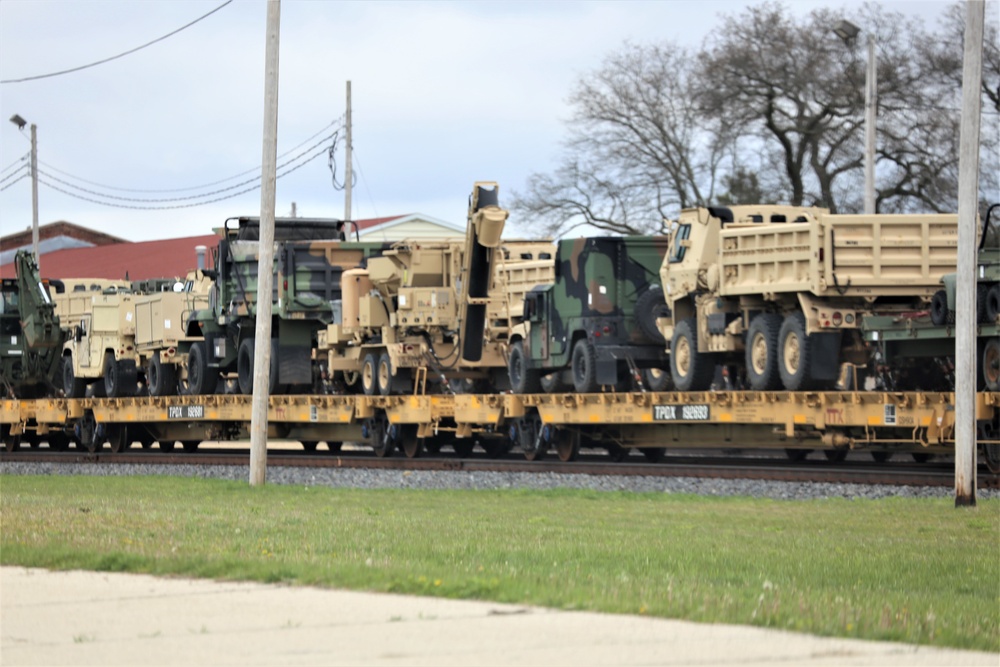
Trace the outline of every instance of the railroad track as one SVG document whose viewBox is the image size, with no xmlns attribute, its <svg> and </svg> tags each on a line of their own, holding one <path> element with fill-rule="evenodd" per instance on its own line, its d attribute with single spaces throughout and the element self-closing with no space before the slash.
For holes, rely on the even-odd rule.
<svg viewBox="0 0 1000 667">
<path fill-rule="evenodd" d="M 638 456 L 629 457 L 636 461 L 610 462 L 602 454 L 583 454 L 578 461 L 539 460 L 528 461 L 512 455 L 508 458 L 495 459 L 474 455 L 469 457 L 439 456 L 409 459 L 401 457 L 379 458 L 370 453 L 299 452 L 283 451 L 268 451 L 268 467 L 360 468 L 407 471 L 448 471 L 570 474 L 734 479 L 874 485 L 949 487 L 954 485 L 954 469 L 950 462 L 913 463 L 909 462 L 879 463 L 858 460 L 833 463 L 821 460 L 795 462 L 775 457 L 754 458 L 704 455 L 669 455 L 659 462 L 648 462 Z M 207 448 L 194 453 L 137 451 L 120 453 L 68 451 L 64 452 L 30 451 L 0 453 L 0 463 L 15 462 L 43 463 L 52 465 L 85 464 L 101 465 L 118 464 L 145 465 L 248 466 L 250 450 L 214 449 Z M 984 489 L 1000 489 L 1000 476 L 981 466 L 978 472 L 978 487 Z"/>
</svg>

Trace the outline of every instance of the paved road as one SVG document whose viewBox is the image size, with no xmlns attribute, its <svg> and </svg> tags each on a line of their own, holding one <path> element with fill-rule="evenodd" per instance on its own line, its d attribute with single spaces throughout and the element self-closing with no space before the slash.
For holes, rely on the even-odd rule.
<svg viewBox="0 0 1000 667">
<path fill-rule="evenodd" d="M 502 604 L 259 584 L 159 578 L 142 575 L 83 572 L 61 572 L 0 567 L 0 663 L 4 665 L 474 665 L 739 665 L 990 665 L 1000 665 L 1000 654 L 945 650 L 892 643 L 823 638 L 755 628 L 581 612 L 566 612 Z"/>
</svg>

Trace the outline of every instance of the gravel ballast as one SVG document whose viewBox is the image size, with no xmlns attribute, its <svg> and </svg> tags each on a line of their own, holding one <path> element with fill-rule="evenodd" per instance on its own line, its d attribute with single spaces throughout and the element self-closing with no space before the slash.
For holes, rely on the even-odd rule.
<svg viewBox="0 0 1000 667">
<path fill-rule="evenodd" d="M 795 500 L 825 498 L 869 499 L 892 497 L 946 498 L 955 496 L 953 487 L 942 487 L 814 483 L 679 477 L 595 475 L 544 473 L 463 471 L 409 471 L 351 468 L 317 468 L 272 466 L 267 468 L 267 481 L 276 484 L 346 488 L 470 489 L 481 490 L 512 489 L 548 489 L 561 488 L 606 491 L 760 497 L 781 500 Z M 5 462 L 0 465 L 0 475 L 85 475 L 108 476 L 160 475 L 248 481 L 249 466 L 136 465 L 132 464 L 68 464 Z M 977 489 L 977 498 L 1000 498 L 1000 489 Z"/>
</svg>

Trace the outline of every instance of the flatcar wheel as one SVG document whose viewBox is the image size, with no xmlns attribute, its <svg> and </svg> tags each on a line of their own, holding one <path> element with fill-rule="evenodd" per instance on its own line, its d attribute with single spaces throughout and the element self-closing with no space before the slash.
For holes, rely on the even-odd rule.
<svg viewBox="0 0 1000 667">
<path fill-rule="evenodd" d="M 519 419 L 514 426 L 516 438 L 527 461 L 533 461 L 542 459 L 547 451 L 548 445 L 544 437 L 543 428 L 538 416 Z"/>
<path fill-rule="evenodd" d="M 339 453 L 341 450 L 343 443 L 336 441 L 327 441 L 326 443 L 328 451 L 332 454 Z"/>
<path fill-rule="evenodd" d="M 318 441 L 301 441 L 301 445 L 306 452 L 316 452 L 318 445 Z"/>
<path fill-rule="evenodd" d="M 573 461 L 577 458 L 580 448 L 580 433 L 576 431 L 561 430 L 555 437 L 555 447 L 556 453 L 560 461 L 567 462 Z"/>
<path fill-rule="evenodd" d="M 398 426 L 400 442 L 399 445 L 406 457 L 411 459 L 420 457 L 424 452 L 424 444 L 423 439 L 417 437 L 417 425 L 413 424 Z"/>
<path fill-rule="evenodd" d="M 995 337 L 991 337 L 986 343 L 983 349 L 982 361 L 981 363 L 983 376 L 987 390 L 994 392 L 1000 391 L 1000 341 Z"/>
<path fill-rule="evenodd" d="M 988 469 L 993 473 L 1000 474 L 1000 444 L 985 444 L 983 447 L 983 457 Z"/>
<path fill-rule="evenodd" d="M 622 462 L 631 454 L 631 448 L 622 446 L 615 444 L 606 445 L 607 453 L 610 459 L 615 462 Z"/>
<path fill-rule="evenodd" d="M 651 463 L 657 463 L 662 461 L 665 455 L 665 448 L 659 447 L 645 447 L 640 450 L 647 461 Z"/>
<path fill-rule="evenodd" d="M 843 462 L 846 458 L 848 454 L 848 449 L 824 449 L 824 455 L 828 461 L 835 462 Z"/>
<path fill-rule="evenodd" d="M 894 453 L 887 451 L 872 451 L 871 454 L 872 457 L 875 462 L 882 463 L 889 461 L 892 457 Z"/>
<path fill-rule="evenodd" d="M 193 453 L 197 451 L 200 445 L 200 441 L 194 440 L 190 440 L 186 441 L 182 441 L 182 445 L 183 449 L 186 453 Z"/>
<path fill-rule="evenodd" d="M 923 452 L 912 452 L 911 455 L 914 461 L 918 463 L 926 463 L 930 461 L 934 458 L 934 454 Z"/>
<path fill-rule="evenodd" d="M 390 432 L 390 426 L 384 413 L 376 417 L 366 421 L 368 434 L 370 442 L 376 456 L 380 458 L 391 456 L 397 444 Z"/>
<path fill-rule="evenodd" d="M 108 440 L 112 453 L 121 453 L 127 449 L 128 439 L 127 427 L 123 424 L 108 424 L 106 429 Z"/>
<path fill-rule="evenodd" d="M 789 460 L 797 462 L 804 461 L 812 450 L 806 449 L 785 448 L 785 453 Z"/>
<path fill-rule="evenodd" d="M 11 435 L 11 428 L 9 424 L 0 424 L 0 440 L 2 440 L 5 452 L 17 452 L 20 448 L 20 434 L 16 435 Z"/>
</svg>

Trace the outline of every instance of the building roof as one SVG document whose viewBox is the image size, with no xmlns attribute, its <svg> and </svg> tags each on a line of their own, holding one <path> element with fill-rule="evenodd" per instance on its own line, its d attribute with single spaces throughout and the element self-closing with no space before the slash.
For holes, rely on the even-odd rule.
<svg viewBox="0 0 1000 667">
<path fill-rule="evenodd" d="M 125 243 L 125 239 L 100 232 L 65 221 L 56 221 L 39 226 L 39 253 L 44 254 L 67 248 L 89 247 Z M 16 251 L 22 249 L 30 249 L 32 245 L 32 231 L 30 226 L 24 230 L 0 237 L 0 265 L 12 262 Z"/>
<path fill-rule="evenodd" d="M 219 237 L 213 233 L 208 235 L 142 242 L 129 242 L 91 247 L 66 249 L 41 254 L 41 277 L 51 279 L 88 278 L 124 279 L 127 275 L 130 280 L 141 280 L 155 278 L 182 277 L 197 267 L 196 245 L 207 246 L 206 267 L 211 267 L 212 259 L 211 250 L 218 245 Z M 15 276 L 15 265 L 11 262 L 0 266 L 0 277 L 9 278 Z"/>
<path fill-rule="evenodd" d="M 441 236 L 464 236 L 466 232 L 464 227 L 453 223 L 430 216 L 417 213 L 412 214 L 370 219 L 356 221 L 360 234 L 364 237 L 371 239 L 381 236 L 390 241 L 402 240 L 408 237 L 404 230 L 406 225 L 420 225 L 441 228 Z M 353 235 L 353 231 L 348 227 L 349 233 Z"/>
</svg>

